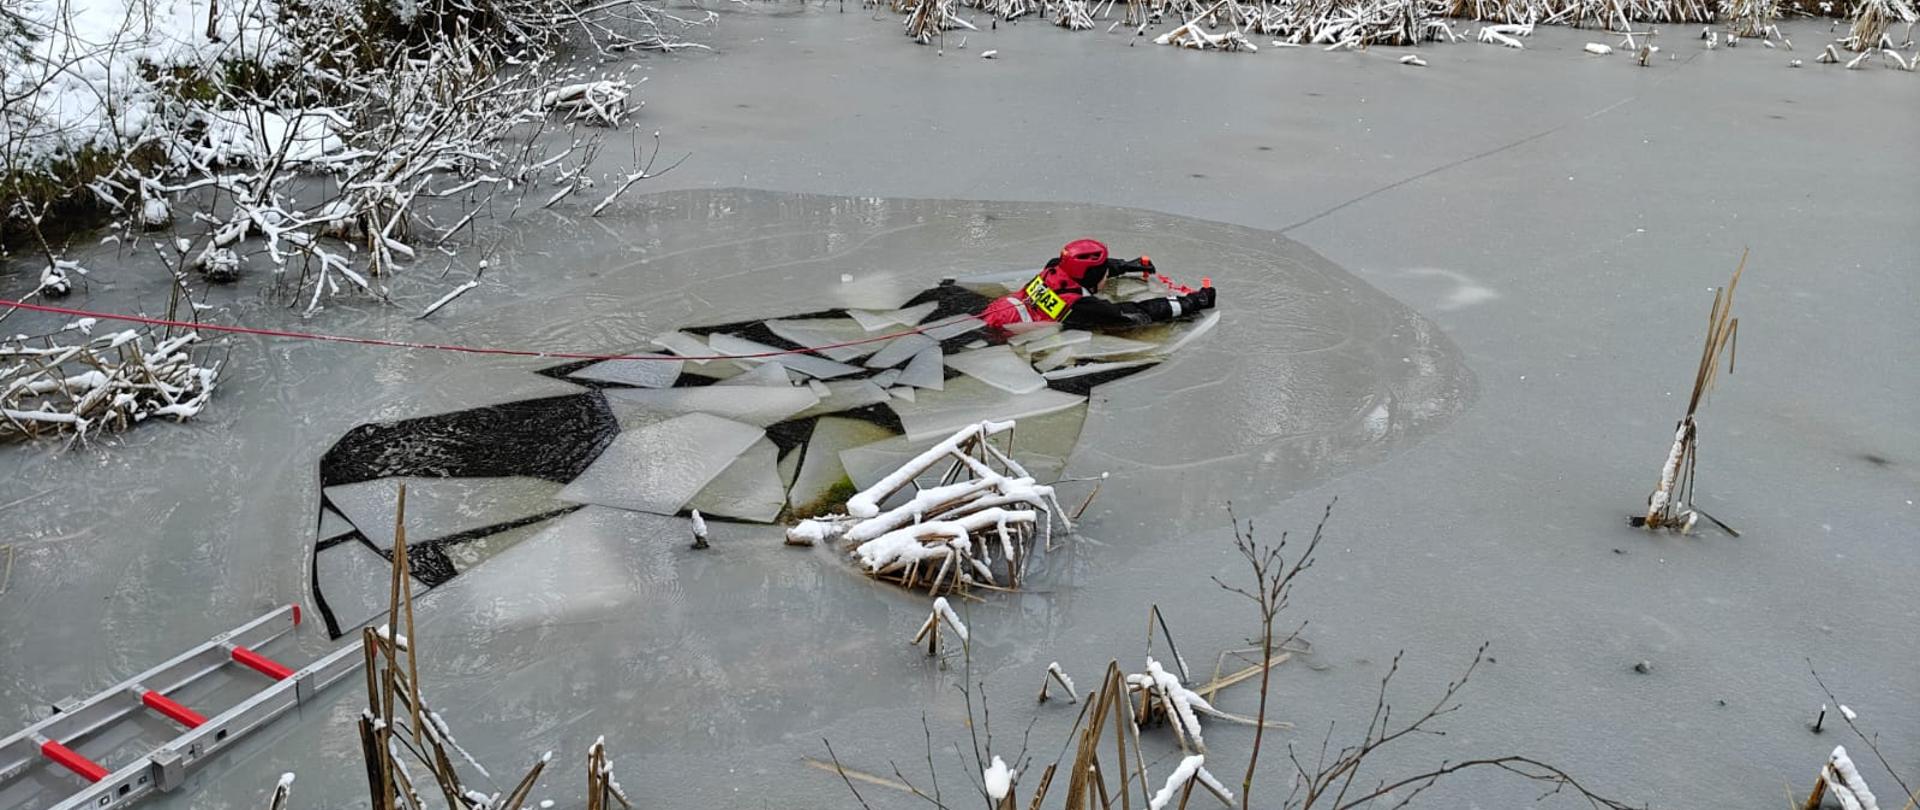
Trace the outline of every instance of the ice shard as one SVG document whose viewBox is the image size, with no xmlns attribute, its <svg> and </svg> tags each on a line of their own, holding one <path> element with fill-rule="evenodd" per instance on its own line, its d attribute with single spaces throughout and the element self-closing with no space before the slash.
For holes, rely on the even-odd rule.
<svg viewBox="0 0 1920 810">
<path fill-rule="evenodd" d="M 771 441 L 763 437 L 752 445 L 694 496 L 687 506 L 709 515 L 764 522 L 774 521 L 786 504 L 786 488 L 778 469 L 778 449 Z"/>
<path fill-rule="evenodd" d="M 314 578 L 326 611 L 332 614 L 335 623 L 342 631 L 361 626 L 386 613 L 390 603 L 391 562 L 384 556 L 358 541 L 348 541 L 320 549 L 315 555 Z M 429 588 L 416 578 L 412 584 L 415 595 L 425 593 Z"/>
<path fill-rule="evenodd" d="M 836 361 L 847 362 L 869 355 L 878 350 L 886 341 L 876 340 L 856 320 L 837 318 L 810 318 L 790 320 L 769 320 L 764 324 L 776 335 L 794 343 L 814 350 L 819 354 Z M 854 345 L 840 345 L 857 341 Z"/>
<path fill-rule="evenodd" d="M 907 365 L 897 381 L 901 385 L 937 390 L 944 388 L 945 381 L 943 355 L 942 350 L 937 346 L 929 346 L 914 356 Z"/>
<path fill-rule="evenodd" d="M 1159 349 L 1160 344 L 1128 339 L 1110 335 L 1098 334 L 1092 336 L 1088 341 L 1069 347 L 1076 359 L 1099 359 L 1123 356 Z"/>
<path fill-rule="evenodd" d="M 705 387 L 660 389 L 612 389 L 605 392 L 609 403 L 618 411 L 622 405 L 635 406 L 660 413 L 681 414 L 705 413 L 762 427 L 784 420 L 816 404 L 820 398 L 806 387 L 724 386 L 718 384 Z"/>
<path fill-rule="evenodd" d="M 1067 409 L 1084 402 L 1085 398 L 1044 388 L 1029 393 L 1013 394 L 967 377 L 961 377 L 950 381 L 940 394 L 923 393 L 914 403 L 894 402 L 891 407 L 899 417 L 909 439 L 915 441 L 932 437 L 948 435 L 964 426 L 986 420 L 1021 419 Z"/>
<path fill-rule="evenodd" d="M 568 377 L 614 383 L 647 388 L 663 388 L 672 386 L 679 376 L 684 365 L 683 360 L 633 359 L 618 359 L 598 362 L 571 373 Z"/>
<path fill-rule="evenodd" d="M 635 430 L 622 432 L 590 467 L 558 494 L 561 500 L 662 514 L 676 514 L 701 490 L 765 435 L 761 428 L 705 413 L 691 413 Z M 733 388 L 728 394 L 754 389 Z"/>
<path fill-rule="evenodd" d="M 986 323 L 978 318 L 969 316 L 954 319 L 945 320 L 935 325 L 925 327 L 922 332 L 925 336 L 937 341 L 942 341 L 968 333 L 984 327 Z"/>
<path fill-rule="evenodd" d="M 819 419 L 805 447 L 805 454 L 787 498 L 794 506 L 796 514 L 811 515 L 831 506 L 837 488 L 843 493 L 838 497 L 844 497 L 857 491 L 849 485 L 842 487 L 849 477 L 840 457 L 843 450 L 876 442 L 893 435 L 889 430 L 863 420 L 827 417 Z"/>
<path fill-rule="evenodd" d="M 715 333 L 709 337 L 709 343 L 717 353 L 735 356 L 755 356 L 748 359 L 776 363 L 816 378 L 827 379 L 853 374 L 860 370 L 856 367 L 803 352 L 785 352 L 775 347 L 726 334 Z"/>
<path fill-rule="evenodd" d="M 407 485 L 406 519 L 413 542 L 449 535 L 524 518 L 564 507 L 554 500 L 562 485 L 553 481 L 523 476 L 499 477 L 388 477 L 324 488 L 324 498 L 359 530 L 361 535 L 380 549 L 390 549 L 394 543 L 396 507 L 400 485 Z"/>
<path fill-rule="evenodd" d="M 881 369 L 891 368 L 914 357 L 924 350 L 938 347 L 938 340 L 923 334 L 908 334 L 892 340 L 866 361 L 865 365 L 870 368 Z"/>
<path fill-rule="evenodd" d="M 694 358 L 707 357 L 716 354 L 703 338 L 685 332 L 673 331 L 655 337 L 651 343 L 673 354 L 686 358 Z M 695 359 L 687 361 L 697 364 L 704 364 L 712 361 Z"/>
<path fill-rule="evenodd" d="M 1014 394 L 1025 394 L 1045 387 L 1046 381 L 1025 358 L 1016 355 L 1010 347 L 1003 345 L 946 355 L 945 365 L 992 386 Z"/>
<path fill-rule="evenodd" d="M 1065 367 L 1047 372 L 1042 376 L 1049 381 L 1070 379 L 1089 375 L 1157 364 L 1158 360 L 1142 360 L 1138 361 L 1104 362 Z"/>
<path fill-rule="evenodd" d="M 817 404 L 792 415 L 792 420 L 850 410 L 888 401 L 887 391 L 869 380 L 845 380 L 823 383 L 828 391 Z"/>
<path fill-rule="evenodd" d="M 792 381 L 789 370 L 783 366 L 771 363 L 762 363 L 745 372 L 716 382 L 715 386 L 755 386 L 779 388 L 791 387 Z"/>
<path fill-rule="evenodd" d="M 1025 350 L 1030 353 L 1040 353 L 1066 346 L 1090 342 L 1093 337 L 1093 333 L 1083 330 L 1065 330 L 1051 336 L 1025 345 Z"/>
</svg>

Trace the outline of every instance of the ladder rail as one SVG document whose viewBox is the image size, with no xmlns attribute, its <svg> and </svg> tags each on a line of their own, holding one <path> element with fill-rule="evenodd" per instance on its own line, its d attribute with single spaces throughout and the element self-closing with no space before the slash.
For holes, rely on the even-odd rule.
<svg viewBox="0 0 1920 810">
<path fill-rule="evenodd" d="M 240 738 L 310 700 L 319 692 L 355 671 L 364 662 L 363 640 L 355 639 L 352 643 L 300 669 L 198 727 L 174 739 L 152 753 L 116 770 L 91 786 L 53 806 L 50 810 L 77 810 L 128 805 L 158 790 L 171 790 L 183 782 L 187 771 L 203 760 L 236 743 Z"/>
<path fill-rule="evenodd" d="M 0 785 L 13 780 L 45 756 L 42 752 L 44 741 L 50 740 L 67 747 L 104 728 L 146 708 L 132 691 L 133 686 L 142 685 L 166 695 L 219 670 L 232 659 L 229 645 L 250 648 L 263 645 L 290 633 L 301 620 L 298 605 L 284 605 L 237 627 L 224 632 L 164 662 L 78 702 L 59 707 L 60 711 L 0 741 Z"/>
</svg>

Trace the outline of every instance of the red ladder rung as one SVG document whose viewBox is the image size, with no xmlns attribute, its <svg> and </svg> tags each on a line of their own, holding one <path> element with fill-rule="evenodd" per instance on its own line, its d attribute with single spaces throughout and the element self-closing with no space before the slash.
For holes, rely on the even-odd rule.
<svg viewBox="0 0 1920 810">
<path fill-rule="evenodd" d="M 231 656 L 233 660 L 276 680 L 285 680 L 293 675 L 293 670 L 244 646 L 234 645 L 231 652 Z"/>
<path fill-rule="evenodd" d="M 149 690 L 140 695 L 143 704 L 165 716 L 189 728 L 196 728 L 207 722 L 205 717 L 183 705 L 155 691 Z"/>
<path fill-rule="evenodd" d="M 98 782 L 107 777 L 109 773 L 107 769 L 56 741 L 46 739 L 41 746 L 41 751 L 47 758 L 92 782 Z"/>
</svg>

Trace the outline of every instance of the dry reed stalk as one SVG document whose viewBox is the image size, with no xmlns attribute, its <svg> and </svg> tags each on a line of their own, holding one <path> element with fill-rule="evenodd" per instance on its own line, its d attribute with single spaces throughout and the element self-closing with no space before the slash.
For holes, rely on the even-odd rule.
<svg viewBox="0 0 1920 810">
<path fill-rule="evenodd" d="M 1649 499 L 1646 513 L 1634 519 L 1634 525 L 1654 529 L 1664 529 L 1687 532 L 1701 513 L 1691 505 L 1696 462 L 1697 412 L 1703 399 L 1712 389 L 1719 371 L 1721 354 L 1726 353 L 1728 373 L 1732 373 L 1737 351 L 1737 320 L 1731 313 L 1735 290 L 1742 274 L 1747 256 L 1745 252 L 1728 285 L 1717 290 L 1709 315 L 1707 331 L 1686 413 L 1677 426 L 1669 454 L 1663 466 L 1660 479 Z"/>
</svg>

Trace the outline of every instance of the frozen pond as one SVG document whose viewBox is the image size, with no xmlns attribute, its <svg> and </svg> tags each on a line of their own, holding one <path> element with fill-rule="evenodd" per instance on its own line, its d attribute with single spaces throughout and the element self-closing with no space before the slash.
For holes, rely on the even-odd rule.
<svg viewBox="0 0 1920 810">
<path fill-rule="evenodd" d="M 1165 605 L 1190 658 L 1242 643 L 1252 617 L 1206 579 L 1237 574 L 1225 536 L 1225 500 L 1270 532 L 1308 529 L 1328 497 L 1341 497 L 1326 555 L 1295 599 L 1318 654 L 1276 679 L 1277 712 L 1307 740 L 1366 711 L 1384 661 L 1405 647 L 1407 703 L 1430 696 L 1484 639 L 1495 645 L 1447 739 L 1424 742 L 1409 761 L 1517 751 L 1568 765 L 1614 795 L 1664 806 L 1771 806 L 1845 736 L 1804 731 L 1820 702 L 1806 659 L 1869 721 L 1896 764 L 1915 760 L 1920 692 L 1914 681 L 1920 436 L 1915 430 L 1913 218 L 1920 192 L 1884 168 L 1912 164 L 1920 89 L 1905 73 L 1787 70 L 1773 50 L 1692 52 L 1645 70 L 1577 55 L 1587 32 L 1541 30 L 1524 53 L 1468 44 L 1427 50 L 1425 72 L 1394 65 L 1396 53 L 1196 55 L 1027 25 L 975 36 L 1002 58 L 936 57 L 859 13 L 788 12 L 727 17 L 714 54 L 650 61 L 648 121 L 696 157 L 653 187 L 695 191 L 632 197 L 601 220 L 532 216 L 497 246 L 487 284 L 425 322 L 374 304 L 336 304 L 310 323 L 248 293 L 223 293 L 233 321 L 366 335 L 564 350 L 628 351 L 679 327 L 843 307 L 894 307 L 942 277 L 1038 262 L 1066 238 L 1092 233 L 1187 280 L 1209 274 L 1222 289 L 1221 326 L 1164 365 L 1103 387 L 1089 404 L 1067 474 L 1112 472 L 1076 554 L 1035 591 L 973 606 L 977 675 L 988 682 L 1001 735 L 1023 729 L 1045 664 L 1093 674 L 1111 657 L 1137 668 L 1146 602 Z M 961 734 L 955 682 L 906 645 L 925 599 L 864 580 L 828 551 L 782 548 L 768 528 L 717 523 L 711 552 L 688 554 L 680 520 L 591 507 L 527 530 L 422 602 L 426 680 L 468 744 L 500 774 L 549 747 L 567 762 L 537 796 L 575 797 L 580 752 L 605 732 L 625 782 L 657 806 L 848 807 L 839 780 L 800 764 L 827 736 L 850 765 L 881 772 L 920 761 L 922 712 L 938 733 Z M 100 450 L 6 449 L 0 519 L 14 568 L 0 600 L 0 717 L 22 723 L 47 703 L 113 682 L 268 607 L 308 597 L 321 455 L 353 427 L 581 391 L 537 371 L 553 363 L 245 340 L 205 420 L 136 431 Z M 1742 290 L 1740 362 L 1702 414 L 1701 504 L 1744 530 L 1744 538 L 1644 536 L 1621 519 L 1644 499 L 1685 396 L 1711 286 L 1723 282 L 1744 246 L 1754 252 Z M 296 805 L 346 807 L 362 800 L 351 684 L 333 704 L 212 765 L 192 791 L 154 806 L 256 807 L 280 771 L 299 771 Z M 1511 783 L 1460 782 L 1432 806 L 1521 807 L 1533 794 Z M 159 281 L 95 282 L 89 305 L 155 308 Z M 1225 727 L 1209 735 L 1232 773 L 1248 735 Z M 1033 735 L 1052 746 L 1071 717 L 1050 703 Z M 508 484 L 485 503 L 551 495 Z M 325 650 L 324 634 L 306 633 L 295 661 Z"/>
</svg>

